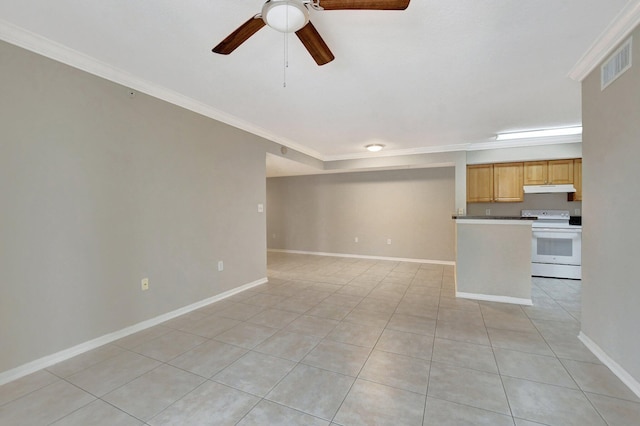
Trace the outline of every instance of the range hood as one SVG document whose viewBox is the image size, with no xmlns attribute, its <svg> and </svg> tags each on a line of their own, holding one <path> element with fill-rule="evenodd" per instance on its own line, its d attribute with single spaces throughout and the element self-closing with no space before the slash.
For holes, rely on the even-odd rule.
<svg viewBox="0 0 640 426">
<path fill-rule="evenodd" d="M 575 187 L 571 184 L 564 184 L 562 185 L 523 185 L 524 193 L 571 193 L 576 192 Z"/>
</svg>

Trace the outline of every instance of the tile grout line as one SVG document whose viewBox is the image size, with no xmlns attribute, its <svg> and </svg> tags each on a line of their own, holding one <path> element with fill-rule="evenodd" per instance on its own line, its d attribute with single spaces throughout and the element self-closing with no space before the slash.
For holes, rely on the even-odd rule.
<svg viewBox="0 0 640 426">
<path fill-rule="evenodd" d="M 333 373 L 337 374 L 341 374 L 342 373 L 337 373 L 334 371 L 319 367 L 309 365 L 302 362 L 306 356 L 315 350 L 327 337 L 342 321 L 341 319 L 336 326 L 333 327 L 331 331 L 328 332 L 326 336 L 322 337 L 305 355 L 300 360 L 296 361 L 295 360 L 296 364 L 287 372 L 287 374 L 282 377 L 279 381 L 272 386 L 269 390 L 260 400 L 256 405 L 258 405 L 261 401 L 265 400 L 286 407 L 313 417 L 317 418 L 319 418 L 314 415 L 310 413 L 305 412 L 289 406 L 285 404 L 283 404 L 267 399 L 268 395 L 283 381 L 299 366 L 302 365 L 314 368 L 316 368 Z M 329 421 L 332 422 L 334 417 L 336 416 L 339 410 L 354 384 L 357 379 L 356 375 L 353 382 L 347 391 L 341 403 L 336 412 Z M 318 302 L 315 306 L 316 306 L 330 296 L 326 296 L 322 301 Z M 243 418 L 247 416 L 251 410 L 249 410 L 243 417 Z M 306 314 L 304 313 L 299 315 L 299 318 L 300 317 Z M 320 317 L 316 318 L 326 319 L 328 318 Z M 352 312 L 354 308 L 356 307 L 352 308 L 350 312 Z M 253 352 L 253 349 L 251 349 L 250 352 Z M 343 375 L 349 377 L 351 377 L 348 375 Z M 332 292 L 333 295 L 336 292 Z M 255 352 L 260 354 L 262 354 L 259 352 Z M 283 329 L 280 330 L 284 330 L 284 327 Z M 240 422 L 241 420 L 237 421 Z M 285 359 L 287 358 L 282 358 Z"/>
<path fill-rule="evenodd" d="M 571 378 L 576 385 L 578 389 L 589 404 L 595 411 L 605 424 L 609 424 L 604 417 L 586 394 L 586 393 L 562 361 L 562 360 L 548 342 L 544 335 L 540 331 L 537 325 L 532 321 L 533 325 L 554 354 L 556 358 L 564 370 Z M 543 289 L 538 286 L 535 286 L 542 291 L 553 300 L 556 301 L 550 294 Z M 568 313 L 562 306 L 558 304 L 563 310 Z M 579 362 L 581 361 L 573 360 L 572 361 Z M 574 317 L 570 314 L 569 314 L 572 318 Z"/>
<path fill-rule="evenodd" d="M 329 419 L 330 423 L 334 423 L 335 419 L 354 386 L 362 369 L 366 363 L 368 361 L 375 346 L 375 343 L 369 353 L 369 354 L 360 368 L 354 379 L 341 402 L 330 420 Z M 383 279 L 367 294 L 370 294 L 384 279 Z M 385 276 L 385 279 L 388 275 L 388 272 Z M 377 339 L 379 340 L 380 335 Z M 388 325 L 388 320 L 387 323 Z M 383 331 L 384 333 L 384 328 Z M 376 343 L 377 345 L 377 340 Z"/>
<path fill-rule="evenodd" d="M 423 415 L 422 424 L 424 425 L 428 417 L 427 406 L 429 398 L 429 389 L 431 382 L 431 374 L 433 366 L 433 357 L 435 346 L 435 341 L 437 332 L 438 320 L 440 311 L 440 307 L 442 295 L 443 285 L 444 287 L 445 270 L 446 269 L 442 268 L 442 272 L 440 276 L 440 285 L 439 287 L 440 291 L 438 299 L 438 305 L 436 311 L 435 328 L 434 330 L 431 348 L 431 353 L 429 359 L 429 373 L 426 390 L 425 397 L 425 402 L 423 408 Z"/>
<path fill-rule="evenodd" d="M 330 422 L 334 424 L 335 419 L 358 379 L 361 372 L 364 367 L 369 360 L 376 346 L 390 321 L 389 319 L 384 327 L 382 331 L 371 348 L 367 357 L 355 377 L 353 382 L 349 388 L 337 409 Z M 408 286 L 403 293 L 403 298 L 406 293 L 408 289 Z M 384 277 L 378 284 L 378 286 L 384 281 Z M 398 304 L 394 310 L 394 314 L 395 313 L 400 302 Z M 385 279 L 391 273 L 390 272 L 385 275 Z M 370 294 L 377 286 L 368 293 Z M 390 318 L 394 317 L 392 312 L 392 314 Z M 426 400 L 426 394 L 425 396 L 425 402 Z M 423 417 L 424 415 L 424 409 L 423 411 Z M 415 272 L 414 275 L 415 278 Z"/>
<path fill-rule="evenodd" d="M 480 306 L 480 314 L 482 318 L 483 323 L 491 349 L 495 366 L 498 372 L 498 376 L 500 379 L 504 396 L 507 403 L 512 421 L 515 424 L 514 414 L 513 411 L 504 382 L 503 377 L 500 370 L 500 367 L 497 361 L 495 353 L 495 349 L 492 342 L 484 316 L 484 314 L 482 311 L 482 306 Z"/>
</svg>

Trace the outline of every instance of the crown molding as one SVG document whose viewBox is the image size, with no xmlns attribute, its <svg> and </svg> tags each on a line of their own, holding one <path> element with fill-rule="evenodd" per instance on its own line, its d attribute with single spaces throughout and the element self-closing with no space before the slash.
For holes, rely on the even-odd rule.
<svg viewBox="0 0 640 426">
<path fill-rule="evenodd" d="M 640 24 L 640 0 L 631 0 L 623 9 L 578 61 L 571 70 L 568 75 L 571 79 L 582 82 L 616 47 Z"/>
<path fill-rule="evenodd" d="M 447 145 L 432 147 L 425 147 L 396 150 L 385 150 L 374 153 L 362 152 L 346 154 L 324 156 L 320 159 L 327 162 L 332 161 L 352 160 L 363 159 L 368 159 L 384 157 L 390 157 L 407 156 L 423 154 L 432 154 L 448 152 L 462 151 L 466 151 L 469 145 L 467 142 L 463 144 Z"/>
<path fill-rule="evenodd" d="M 159 85 L 140 78 L 96 59 L 92 57 L 0 19 L 0 39 L 17 46 L 91 74 L 170 103 L 245 131 L 273 142 L 286 146 L 299 152 L 317 159 L 322 159 L 322 155 L 316 151 L 287 139 L 273 134 L 262 128 L 219 110 L 201 102 Z"/>
<path fill-rule="evenodd" d="M 493 149 L 528 147 L 565 144 L 574 143 L 582 143 L 582 134 L 578 135 L 558 136 L 539 138 L 530 138 L 509 140 L 497 141 L 480 142 L 469 144 L 467 151 L 475 151 Z"/>
<path fill-rule="evenodd" d="M 582 135 L 570 135 L 566 136 L 556 136 L 550 137 L 521 139 L 498 141 L 494 140 L 433 147 L 425 147 L 412 149 L 383 151 L 376 153 L 354 153 L 342 155 L 328 156 L 321 157 L 324 162 L 364 159 L 370 159 L 384 157 L 390 157 L 407 156 L 423 154 L 434 154 L 447 152 L 474 151 L 509 148 L 532 147 L 539 146 L 578 143 L 582 143 Z"/>
</svg>

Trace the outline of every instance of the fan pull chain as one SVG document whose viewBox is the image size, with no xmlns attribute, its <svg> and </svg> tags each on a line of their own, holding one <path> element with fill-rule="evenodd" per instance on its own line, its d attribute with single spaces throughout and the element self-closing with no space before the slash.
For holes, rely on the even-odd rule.
<svg viewBox="0 0 640 426">
<path fill-rule="evenodd" d="M 283 73 L 283 87 L 286 88 L 286 81 L 287 73 L 286 73 L 288 66 L 288 34 L 284 32 L 284 52 Z"/>
<path fill-rule="evenodd" d="M 288 66 L 288 37 L 289 33 L 288 31 L 283 33 L 284 37 L 284 53 L 283 76 L 283 88 L 286 88 L 286 81 L 287 73 L 286 73 Z M 289 9 L 290 8 L 286 7 L 286 17 L 285 15 L 286 22 L 287 28 L 289 24 Z"/>
</svg>

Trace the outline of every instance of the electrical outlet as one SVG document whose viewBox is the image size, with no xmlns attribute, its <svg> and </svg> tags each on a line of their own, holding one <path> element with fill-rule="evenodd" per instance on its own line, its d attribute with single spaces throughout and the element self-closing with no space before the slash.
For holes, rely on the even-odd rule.
<svg viewBox="0 0 640 426">
<path fill-rule="evenodd" d="M 218 271 L 222 271 L 224 270 L 224 266 L 223 261 L 218 261 L 218 266 L 217 264 L 218 270 Z"/>
<path fill-rule="evenodd" d="M 141 290 L 144 291 L 148 290 L 149 288 L 149 278 L 143 278 L 141 281 Z"/>
<path fill-rule="evenodd" d="M 578 208 L 574 209 L 574 214 L 577 216 L 579 216 L 581 212 L 582 211 Z"/>
<path fill-rule="evenodd" d="M 259 213 L 260 213 L 264 212 L 264 208 L 263 204 L 258 204 L 258 208 L 257 209 Z"/>
<path fill-rule="evenodd" d="M 485 211 L 485 215 L 487 215 L 487 216 L 491 215 L 491 209 L 486 209 Z"/>
<path fill-rule="evenodd" d="M 359 242 L 359 238 L 358 237 L 354 237 L 354 242 L 357 243 Z"/>
<path fill-rule="evenodd" d="M 391 245 L 391 239 L 387 239 L 387 245 Z"/>
</svg>

